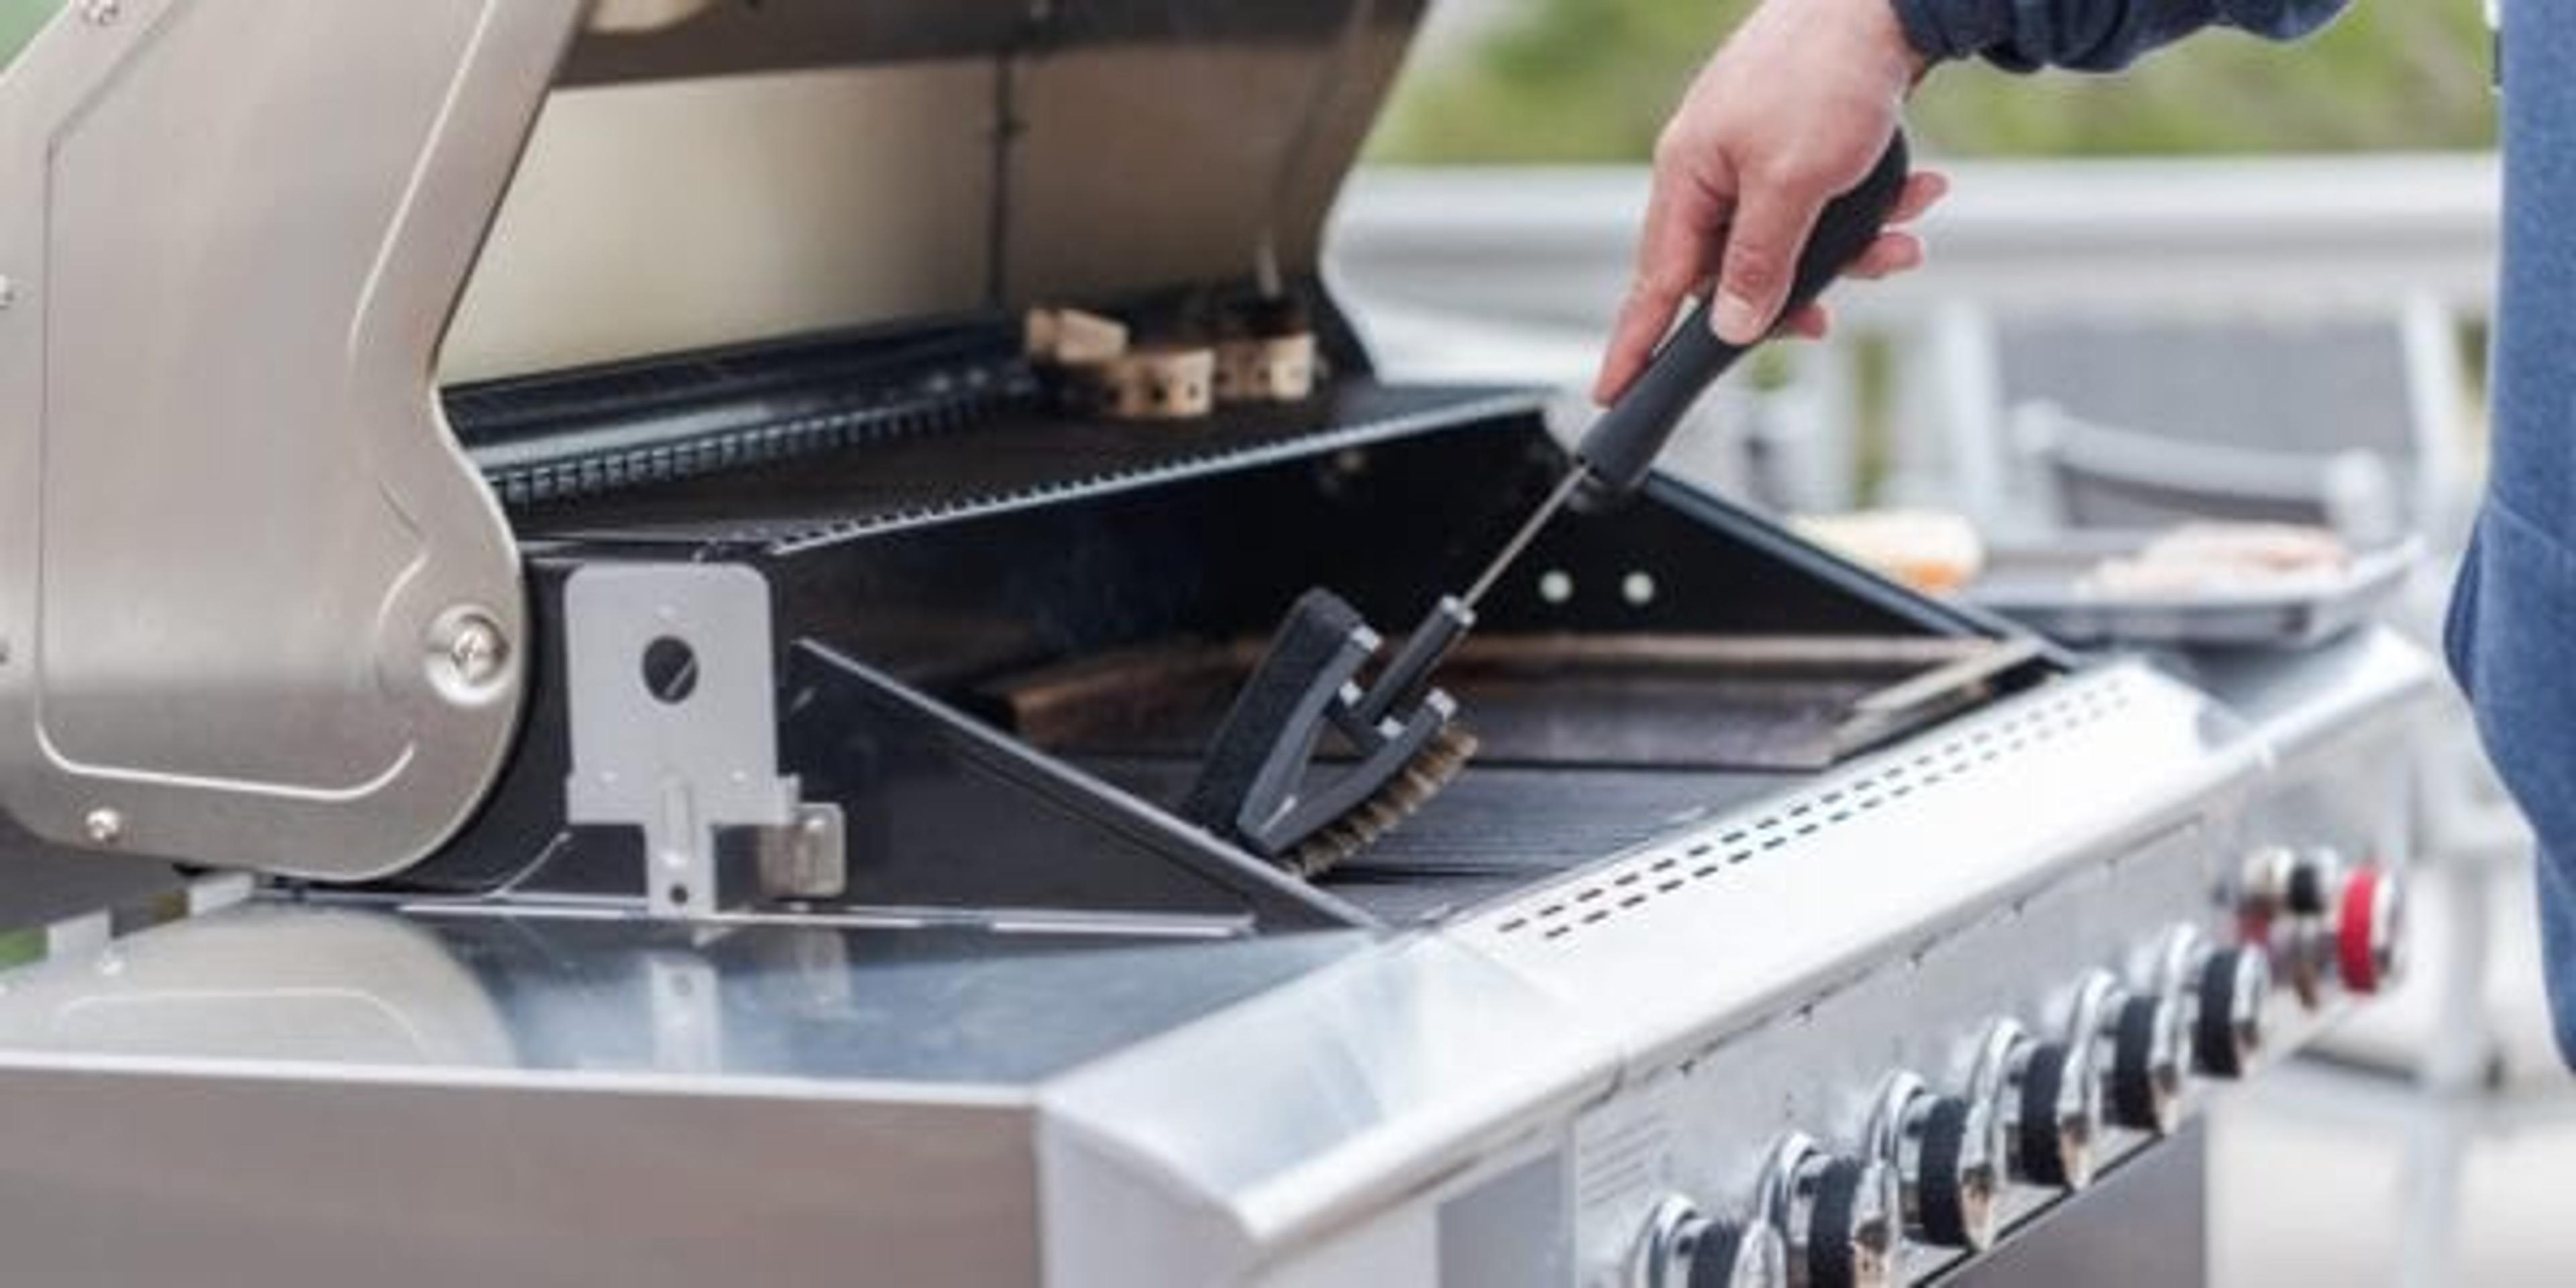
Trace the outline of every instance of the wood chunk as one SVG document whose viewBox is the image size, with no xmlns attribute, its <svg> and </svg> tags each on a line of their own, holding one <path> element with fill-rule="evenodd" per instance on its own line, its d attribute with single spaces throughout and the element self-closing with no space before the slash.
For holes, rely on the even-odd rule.
<svg viewBox="0 0 2576 1288">
<path fill-rule="evenodd" d="M 1203 419 L 1213 414 L 1216 361 L 1213 349 L 1172 346 L 1140 349 L 1097 366 L 1066 369 L 1069 386 L 1085 391 L 1076 401 L 1086 403 L 1090 411 L 1116 420 L 1166 422 Z"/>
<path fill-rule="evenodd" d="M 1027 313 L 1024 326 L 1025 351 L 1032 360 L 1045 364 L 1070 367 L 1088 367 L 1112 362 L 1127 354 L 1130 346 L 1129 328 L 1113 319 L 1071 308 L 1034 308 Z"/>
<path fill-rule="evenodd" d="M 1215 393 L 1219 403 L 1301 403 L 1313 394 L 1316 383 L 1316 339 L 1310 331 L 1283 336 L 1234 338 L 1220 342 L 1215 353 Z"/>
</svg>

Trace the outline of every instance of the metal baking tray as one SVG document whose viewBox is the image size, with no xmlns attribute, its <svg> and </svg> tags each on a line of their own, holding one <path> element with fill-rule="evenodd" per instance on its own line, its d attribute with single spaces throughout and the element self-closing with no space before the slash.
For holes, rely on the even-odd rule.
<svg viewBox="0 0 2576 1288">
<path fill-rule="evenodd" d="M 2340 574 L 2282 580 L 2278 585 L 2185 593 L 2123 594 L 2085 588 L 2083 578 L 2105 560 L 2137 553 L 2160 532 L 2072 533 L 2048 545 L 2003 545 L 1989 549 L 1986 570 L 1961 593 L 1967 601 L 2076 646 L 2217 647 L 2308 648 L 2371 620 L 2404 585 L 2423 552 L 2416 538 L 2355 554 Z"/>
</svg>

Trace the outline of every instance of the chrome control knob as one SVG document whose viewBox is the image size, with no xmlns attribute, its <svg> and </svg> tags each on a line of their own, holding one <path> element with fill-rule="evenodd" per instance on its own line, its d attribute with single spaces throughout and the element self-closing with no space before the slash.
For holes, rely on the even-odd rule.
<svg viewBox="0 0 2576 1288">
<path fill-rule="evenodd" d="M 2342 856 L 2328 848 L 2295 849 L 2284 846 L 2267 846 L 2251 852 L 2245 860 L 2239 884 L 2239 914 L 2258 926 L 2283 916 L 2319 916 L 2330 910 L 2343 866 Z"/>
<path fill-rule="evenodd" d="M 2110 1095 L 2113 1120 L 2123 1126 L 2167 1136 L 2179 1125 L 2183 1104 L 2196 1069 L 2195 1046 L 2199 1007 L 2199 974 L 2210 954 L 2204 932 L 2187 922 L 2170 928 L 2142 963 L 2142 995 L 2125 1004 L 2117 1018 Z"/>
<path fill-rule="evenodd" d="M 2354 993 L 2366 996 L 2378 993 L 2393 982 L 2401 967 L 2403 888 L 2386 869 L 2371 864 L 2350 873 L 2336 901 L 2336 965 L 2344 985 Z"/>
<path fill-rule="evenodd" d="M 1793 1134 L 1777 1148 L 1763 1179 L 1761 1206 L 1785 1239 L 1792 1282 L 1804 1288 L 1883 1288 L 1896 1282 L 1903 1245 L 1902 1200 L 1895 1172 L 1881 1160 L 1830 1155 L 1805 1136 Z"/>
<path fill-rule="evenodd" d="M 2191 1013 L 2186 993 L 2131 997 L 2121 1007 L 2116 1018 L 2109 1095 L 2111 1118 L 2117 1125 L 2164 1136 L 2178 1127 L 2192 1064 Z"/>
<path fill-rule="evenodd" d="M 1743 1224 L 1729 1221 L 1711 1221 L 1700 1227 L 1691 1245 L 1686 1288 L 1790 1288 L 1791 1282 L 1785 1246 L 1777 1230 L 1766 1223 Z"/>
<path fill-rule="evenodd" d="M 1698 1206 L 1680 1194 L 1665 1194 L 1654 1206 L 1630 1256 L 1628 1278 L 1631 1288 L 1684 1288 L 1688 1266 L 1684 1248 L 1690 1230 L 1706 1221 Z"/>
<path fill-rule="evenodd" d="M 1982 1252 L 1993 1244 L 2000 1224 L 2005 1158 L 2009 1151 L 2001 1118 L 1987 1104 L 1958 1097 L 1943 1097 L 1933 1100 L 1921 1120 L 1916 1214 L 1923 1241 L 1939 1246 Z"/>
<path fill-rule="evenodd" d="M 2288 911 L 2295 915 L 2318 916 L 2327 913 L 2333 905 L 2337 884 L 2344 870 L 2343 857 L 2335 851 L 2323 848 L 2302 850 L 2290 870 L 2286 899 Z"/>
<path fill-rule="evenodd" d="M 1637 1246 L 1630 1282 L 1637 1288 L 1791 1288 L 1785 1246 L 1775 1228 L 1764 1222 L 1743 1223 L 1707 1217 L 1688 1198 L 1669 1194 L 1655 1206 Z"/>
<path fill-rule="evenodd" d="M 2236 946 L 2211 953 L 2200 968 L 2197 986 L 2197 1013 L 2194 1023 L 2194 1061 L 2200 1072 L 2224 1078 L 2243 1077 L 2264 1045 L 2264 1012 L 2271 986 L 2270 960 L 2258 946 Z"/>
<path fill-rule="evenodd" d="M 2014 1173 L 2021 1179 L 2040 1186 L 2079 1190 L 2090 1184 L 2104 1119 L 2101 1086 L 2088 1050 L 2053 1042 L 2035 1045 L 2023 1058 L 2019 1076 L 2015 1121 L 2013 1125 Z"/>
<path fill-rule="evenodd" d="M 2107 1120 L 2105 1063 L 2111 1020 L 2125 999 L 2116 981 L 2106 972 L 2093 971 L 2078 986 L 2063 1041 L 2037 1045 L 2020 1063 L 2013 1132 L 2015 1174 L 2036 1184 L 2075 1191 L 2090 1185 Z"/>
<path fill-rule="evenodd" d="M 1988 1099 L 1936 1095 L 1912 1073 L 1901 1073 L 1890 1078 L 1870 1125 L 1871 1154 L 1892 1166 L 1898 1178 L 1905 1233 L 1912 1240 L 1936 1246 L 1980 1251 L 1991 1245 L 1997 1229 L 2005 1157 L 2008 1152 L 2000 1116 Z"/>
</svg>

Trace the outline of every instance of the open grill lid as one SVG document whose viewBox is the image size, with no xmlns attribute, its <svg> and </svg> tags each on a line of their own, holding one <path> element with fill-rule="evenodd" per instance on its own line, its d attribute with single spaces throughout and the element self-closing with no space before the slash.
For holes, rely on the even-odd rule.
<svg viewBox="0 0 2576 1288">
<path fill-rule="evenodd" d="M 448 383 L 1061 300 L 1113 301 L 1193 286 L 1312 275 L 1327 213 L 1374 120 L 1424 8 L 1423 0 L 914 0 L 857 6 L 830 0 L 611 0 L 572 47 L 442 356 Z"/>
</svg>

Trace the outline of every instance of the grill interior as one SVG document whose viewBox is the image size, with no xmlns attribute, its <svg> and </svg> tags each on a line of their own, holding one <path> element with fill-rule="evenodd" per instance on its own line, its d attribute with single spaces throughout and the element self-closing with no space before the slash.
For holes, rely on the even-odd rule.
<svg viewBox="0 0 2576 1288">
<path fill-rule="evenodd" d="M 1134 846 L 1139 798 L 1166 829 L 1206 838 L 1169 815 L 1196 775 L 1201 749 L 1285 608 L 1310 586 L 1338 591 L 1391 638 L 1471 576 L 1565 467 L 1531 397 L 1506 391 L 1385 386 L 1349 359 L 1316 397 L 1293 406 L 1233 406 L 1191 425 L 1118 424 L 1058 414 L 1016 358 L 1012 328 L 993 321 L 805 341 L 450 391 L 450 415 L 534 553 L 564 577 L 592 559 L 736 560 L 759 568 L 773 588 L 774 636 L 783 652 L 846 658 L 866 671 L 830 678 L 839 714 L 808 719 L 793 664 L 781 670 L 786 766 L 871 828 L 864 900 L 908 906 L 1223 907 L 1226 865 L 1264 862 L 1224 845 L 1157 877 Z M 1715 498 L 1660 483 L 1622 510 L 1561 520 L 1481 606 L 1479 632 L 1439 676 L 1484 748 L 1461 777 L 1404 826 L 1324 879 L 1329 891 L 1386 922 L 1443 916 L 1689 828 L 2043 677 L 2052 663 L 1974 622 L 1885 586 Z M 540 720 L 509 805 L 540 810 L 559 796 L 560 729 Z M 992 756 L 941 751 L 994 737 L 1067 778 L 1019 769 L 991 779 Z M 447 885 L 489 881 L 489 861 L 451 866 Z"/>
<path fill-rule="evenodd" d="M 1438 916 L 1493 898 L 1590 860 L 1632 849 L 1804 780 L 1867 747 L 1955 709 L 1981 681 L 1970 680 L 1892 721 L 1856 719 L 1876 696 L 2007 647 L 1976 639 L 1743 639 L 1565 634 L 1471 639 L 1441 675 L 1482 749 L 1464 774 L 1405 825 L 1323 879 L 1325 886 L 1390 921 Z M 1134 650 L 1009 679 L 979 692 L 978 709 L 1032 743 L 1168 809 L 1182 800 L 1197 770 L 1197 757 L 1258 653 L 1258 641 Z"/>
<path fill-rule="evenodd" d="M 1326 888 L 1391 924 L 1443 918 L 1542 882 L 1592 860 L 1630 850 L 1804 782 L 1806 775 L 1779 772 L 1582 768 L 1482 761 L 1472 764 L 1421 812 L 1369 850 L 1322 879 Z M 1159 803 L 1177 800 L 1196 770 L 1191 760 L 1110 757 L 1081 762 L 1112 783 Z"/>
</svg>

